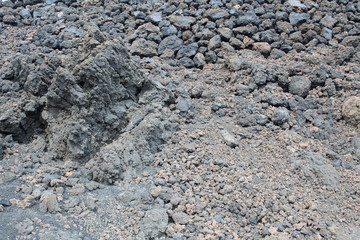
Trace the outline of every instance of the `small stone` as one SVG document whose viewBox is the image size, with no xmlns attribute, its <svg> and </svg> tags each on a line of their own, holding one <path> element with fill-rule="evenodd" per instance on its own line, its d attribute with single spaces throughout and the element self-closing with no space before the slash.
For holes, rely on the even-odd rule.
<svg viewBox="0 0 360 240">
<path fill-rule="evenodd" d="M 174 35 L 167 37 L 163 39 L 160 43 L 158 47 L 158 53 L 161 54 L 167 49 L 169 49 L 175 51 L 179 50 L 183 43 L 183 42 L 181 39 Z"/>
<path fill-rule="evenodd" d="M 43 205 L 43 206 L 47 208 L 42 209 L 45 210 L 51 213 L 57 212 L 61 210 L 60 209 L 57 199 L 56 195 L 50 191 L 44 191 L 41 196 L 40 201 Z"/>
<path fill-rule="evenodd" d="M 324 16 L 321 20 L 320 23 L 321 24 L 326 27 L 332 29 L 335 25 L 337 22 L 337 20 L 331 16 L 329 15 Z"/>
<path fill-rule="evenodd" d="M 301 8 L 307 8 L 306 5 L 302 4 L 299 0 L 288 0 L 287 3 L 291 6 Z"/>
<path fill-rule="evenodd" d="M 217 20 L 221 18 L 224 18 L 229 16 L 229 13 L 225 10 L 217 8 L 218 9 L 209 9 L 205 12 L 204 16 L 207 17 L 208 17 L 212 20 Z"/>
<path fill-rule="evenodd" d="M 27 18 L 31 18 L 31 14 L 29 10 L 27 9 L 23 9 L 19 11 L 19 15 L 23 18 L 26 19 Z"/>
<path fill-rule="evenodd" d="M 165 209 L 151 209 L 146 212 L 141 224 L 141 228 L 145 235 L 149 238 L 155 238 L 161 233 L 165 232 L 166 229 L 168 224 L 168 215 Z"/>
<path fill-rule="evenodd" d="M 236 21 L 237 24 L 241 26 L 245 26 L 249 24 L 258 25 L 262 22 L 261 21 L 257 15 L 253 12 L 249 12 L 242 15 L 240 15 Z"/>
<path fill-rule="evenodd" d="M 311 87 L 311 82 L 309 79 L 309 78 L 302 76 L 296 76 L 292 77 L 290 82 L 289 85 L 289 91 L 291 94 L 298 95 L 304 97 L 306 97 Z"/>
<path fill-rule="evenodd" d="M 142 38 L 138 38 L 140 39 L 136 39 L 132 44 L 130 48 L 131 53 L 135 55 L 138 55 L 144 57 L 149 57 L 156 56 L 157 54 L 157 45 L 155 42 L 146 40 Z"/>
<path fill-rule="evenodd" d="M 194 58 L 193 60 L 196 67 L 202 67 L 206 64 L 205 57 L 202 53 L 197 53 Z"/>
<path fill-rule="evenodd" d="M 13 181 L 15 179 L 16 175 L 13 173 L 9 171 L 5 171 L 5 172 L 0 173 L 0 184 L 1 184 Z"/>
<path fill-rule="evenodd" d="M 185 29 L 189 29 L 192 24 L 195 23 L 196 19 L 193 17 L 185 16 L 181 16 L 173 15 L 169 17 L 169 21 L 174 25 L 177 27 Z"/>
<path fill-rule="evenodd" d="M 332 30 L 328 28 L 324 27 L 321 32 L 321 37 L 322 35 L 325 39 L 330 40 L 332 39 Z"/>
<path fill-rule="evenodd" d="M 288 22 L 282 21 L 278 21 L 276 24 L 278 30 L 282 31 L 280 32 L 284 32 L 288 34 L 289 34 L 294 31 L 294 29 L 292 25 Z"/>
<path fill-rule="evenodd" d="M 0 204 L 6 207 L 9 206 L 11 206 L 12 205 L 9 200 L 1 198 L 0 199 Z"/>
<path fill-rule="evenodd" d="M 221 130 L 221 134 L 224 140 L 227 145 L 233 148 L 239 145 L 239 143 L 237 139 L 231 134 L 226 130 L 224 129 L 225 130 Z"/>
<path fill-rule="evenodd" d="M 189 221 L 191 219 L 189 215 L 183 212 L 176 212 L 172 214 L 172 218 L 176 224 L 187 224 Z"/>
<path fill-rule="evenodd" d="M 182 98 L 179 98 L 177 103 L 176 106 L 177 109 L 182 112 L 186 112 L 189 111 L 192 105 L 192 100 L 190 98 L 186 98 L 180 97 Z"/>
<path fill-rule="evenodd" d="M 251 63 L 239 57 L 235 56 L 234 57 L 230 57 L 227 64 L 230 70 L 234 71 L 243 70 L 247 69 L 251 67 Z"/>
<path fill-rule="evenodd" d="M 253 46 L 254 50 L 259 52 L 263 55 L 268 56 L 270 54 L 271 50 L 271 45 L 269 43 L 265 42 L 257 42 L 253 44 Z"/>
<path fill-rule="evenodd" d="M 343 103 L 342 110 L 342 115 L 346 121 L 350 124 L 355 126 L 356 127 L 360 128 L 360 97 L 354 96 L 352 96 Z"/>
<path fill-rule="evenodd" d="M 208 44 L 208 48 L 209 50 L 213 50 L 220 47 L 221 45 L 221 39 L 220 35 L 215 35 L 215 36 L 211 38 Z"/>
<path fill-rule="evenodd" d="M 153 12 L 155 13 L 151 13 L 149 16 L 149 20 L 154 23 L 158 23 L 162 21 L 162 13 L 160 12 Z"/>
<path fill-rule="evenodd" d="M 162 187 L 161 186 L 157 186 L 152 188 L 151 187 L 150 194 L 155 198 L 159 196 L 159 195 L 162 191 Z"/>
<path fill-rule="evenodd" d="M 290 117 L 289 112 L 289 110 L 283 107 L 280 107 L 275 110 L 273 115 L 272 117 L 272 121 L 277 125 L 281 125 L 289 121 Z"/>
<path fill-rule="evenodd" d="M 309 19 L 310 19 L 310 15 L 306 13 L 298 13 L 292 12 L 291 14 L 290 12 L 289 18 L 290 24 L 294 26 L 298 26 L 304 23 Z"/>
<path fill-rule="evenodd" d="M 360 137 L 355 137 L 352 139 L 352 143 L 354 151 L 354 155 L 360 159 Z"/>
</svg>

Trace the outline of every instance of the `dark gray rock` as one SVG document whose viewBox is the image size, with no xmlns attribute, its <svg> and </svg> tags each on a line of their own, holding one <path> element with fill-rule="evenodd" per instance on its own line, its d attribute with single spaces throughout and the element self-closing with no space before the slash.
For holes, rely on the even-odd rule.
<svg viewBox="0 0 360 240">
<path fill-rule="evenodd" d="M 175 51 L 179 50 L 183 43 L 183 41 L 179 38 L 178 37 L 173 35 L 165 38 L 161 41 L 158 47 L 158 53 L 161 54 L 167 49 L 169 49 Z"/>
<path fill-rule="evenodd" d="M 180 59 L 179 60 L 179 64 L 185 67 L 190 68 L 194 67 L 195 65 L 194 61 L 190 58 L 188 57 L 184 57 Z"/>
<path fill-rule="evenodd" d="M 277 125 L 283 125 L 283 124 L 288 122 L 290 118 L 289 110 L 283 107 L 280 107 L 275 110 L 272 117 L 272 121 Z"/>
<path fill-rule="evenodd" d="M 214 9 L 208 9 L 204 14 L 204 16 L 210 18 L 212 20 L 217 20 L 221 18 L 225 18 L 229 16 L 229 14 L 226 10 L 218 8 Z"/>
<path fill-rule="evenodd" d="M 197 53 L 194 58 L 193 60 L 196 67 L 200 67 L 200 68 L 204 66 L 206 64 L 205 57 L 202 53 Z"/>
<path fill-rule="evenodd" d="M 185 16 L 181 16 L 173 15 L 169 17 L 169 21 L 175 26 L 184 29 L 189 29 L 192 24 L 195 23 L 196 19 L 193 17 Z"/>
<path fill-rule="evenodd" d="M 291 25 L 296 26 L 298 26 L 304 23 L 308 20 L 310 19 L 310 15 L 306 13 L 299 13 L 291 12 L 289 16 L 289 20 Z"/>
<path fill-rule="evenodd" d="M 162 32 L 165 37 L 168 36 L 175 35 L 178 31 L 176 27 L 172 25 L 169 26 L 160 28 L 162 29 L 161 30 Z"/>
<path fill-rule="evenodd" d="M 192 100 L 189 98 L 182 98 L 182 97 L 177 100 L 176 108 L 181 112 L 188 112 L 192 106 Z"/>
<path fill-rule="evenodd" d="M 164 234 L 168 224 L 168 215 L 165 209 L 151 209 L 146 212 L 144 218 L 142 219 L 141 228 L 142 232 L 145 234 L 146 238 L 156 238 Z"/>
<path fill-rule="evenodd" d="M 336 19 L 329 15 L 326 15 L 321 19 L 320 24 L 330 29 L 332 29 L 338 21 Z"/>
<path fill-rule="evenodd" d="M 220 47 L 221 45 L 221 36 L 219 35 L 215 35 L 215 36 L 211 38 L 208 44 L 208 48 L 209 50 L 213 50 Z"/>
<path fill-rule="evenodd" d="M 353 151 L 355 156 L 360 159 L 360 137 L 354 137 L 352 140 L 353 149 L 354 149 Z"/>
<path fill-rule="evenodd" d="M 148 17 L 150 21 L 154 23 L 158 23 L 162 21 L 162 13 L 160 12 L 153 12 L 155 13 L 151 13 Z"/>
<path fill-rule="evenodd" d="M 299 0 L 288 0 L 287 2 L 290 6 L 299 8 L 303 8 L 305 9 L 307 8 L 306 5 L 302 4 Z"/>
<path fill-rule="evenodd" d="M 157 54 L 157 49 L 158 45 L 155 42 L 146 40 L 142 38 L 137 38 L 132 44 L 130 48 L 130 52 L 134 55 L 138 55 L 142 57 L 149 57 L 156 56 Z"/>
<path fill-rule="evenodd" d="M 236 23 L 241 26 L 245 26 L 249 24 L 258 25 L 262 22 L 261 21 L 257 15 L 253 12 L 248 12 L 246 13 L 241 15 L 236 19 Z"/>
<path fill-rule="evenodd" d="M 198 48 L 198 43 L 194 43 L 184 46 L 182 46 L 179 50 L 177 54 L 177 58 L 187 57 L 191 57 L 196 55 Z"/>
<path fill-rule="evenodd" d="M 233 36 L 233 33 L 231 29 L 223 27 L 224 28 L 218 28 L 217 30 L 219 34 L 220 34 L 223 39 L 228 40 Z"/>
<path fill-rule="evenodd" d="M 302 76 L 295 76 L 293 77 L 292 77 L 290 82 L 289 85 L 289 92 L 292 94 L 304 97 L 306 97 L 311 87 L 311 82 L 309 79 L 309 78 Z"/>
<path fill-rule="evenodd" d="M 321 37 L 322 35 L 325 39 L 330 40 L 332 39 L 332 30 L 328 28 L 324 27 L 321 32 Z"/>
<path fill-rule="evenodd" d="M 6 207 L 9 206 L 11 206 L 12 205 L 9 200 L 1 198 L 0 199 L 0 204 Z"/>
<path fill-rule="evenodd" d="M 23 18 L 25 19 L 30 18 L 31 18 L 31 14 L 29 10 L 27 9 L 23 9 L 19 11 L 19 15 Z"/>
</svg>

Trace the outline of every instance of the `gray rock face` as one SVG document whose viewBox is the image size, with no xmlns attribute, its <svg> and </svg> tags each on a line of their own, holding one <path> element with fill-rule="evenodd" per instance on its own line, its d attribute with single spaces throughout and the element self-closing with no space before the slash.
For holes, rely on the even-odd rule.
<svg viewBox="0 0 360 240">
<path fill-rule="evenodd" d="M 289 18 L 290 24 L 294 26 L 298 26 L 302 24 L 303 23 L 305 23 L 309 18 L 310 20 L 310 15 L 306 13 L 296 13 L 292 12 L 291 14 L 290 12 Z"/>
<path fill-rule="evenodd" d="M 142 230 L 146 237 L 147 238 L 155 238 L 161 236 L 165 231 L 167 227 L 168 223 L 168 215 L 165 209 L 153 209 L 148 211 L 147 211 L 142 221 Z"/>
<path fill-rule="evenodd" d="M 63 159 L 69 158 L 81 161 L 87 161 L 92 154 L 99 149 L 101 145 L 110 140 L 127 124 L 126 113 L 126 108 L 138 99 L 136 95 L 144 81 L 135 69 L 135 65 L 131 62 L 130 57 L 121 41 L 115 40 L 113 41 L 105 42 L 94 49 L 84 51 L 91 51 L 92 57 L 85 58 L 72 70 L 64 68 L 60 68 L 57 75 L 49 89 L 49 91 L 46 95 L 47 99 L 47 104 L 42 116 L 48 126 L 47 131 L 49 143 L 49 148 L 55 152 L 57 157 Z"/>
<path fill-rule="evenodd" d="M 295 76 L 291 78 L 291 80 L 289 84 L 289 92 L 295 95 L 300 95 L 298 96 L 306 97 L 311 87 L 311 82 L 309 79 L 309 78 L 302 76 Z"/>
</svg>

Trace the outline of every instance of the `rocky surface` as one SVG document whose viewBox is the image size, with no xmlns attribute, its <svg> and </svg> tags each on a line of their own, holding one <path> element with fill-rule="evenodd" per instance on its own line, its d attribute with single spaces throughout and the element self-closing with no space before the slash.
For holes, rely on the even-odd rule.
<svg viewBox="0 0 360 240">
<path fill-rule="evenodd" d="M 46 0 L 0 0 L 0 212 L 2 223 L 0 234 L 2 239 L 234 239 L 359 239 L 360 106 L 360 32 L 359 23 L 360 3 L 356 1 L 240 0 L 155 1 L 135 0 Z"/>
</svg>

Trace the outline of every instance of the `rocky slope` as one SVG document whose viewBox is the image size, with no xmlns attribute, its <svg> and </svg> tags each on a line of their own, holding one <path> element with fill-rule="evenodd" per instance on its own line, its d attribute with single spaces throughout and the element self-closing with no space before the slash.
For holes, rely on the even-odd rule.
<svg viewBox="0 0 360 240">
<path fill-rule="evenodd" d="M 196 1 L 95 0 L 77 1 L 0 0 L 0 104 L 0 213 L 2 221 L 1 239 L 294 239 L 357 239 L 359 235 L 360 107 L 360 54 L 359 1 L 200 0 Z"/>
</svg>

